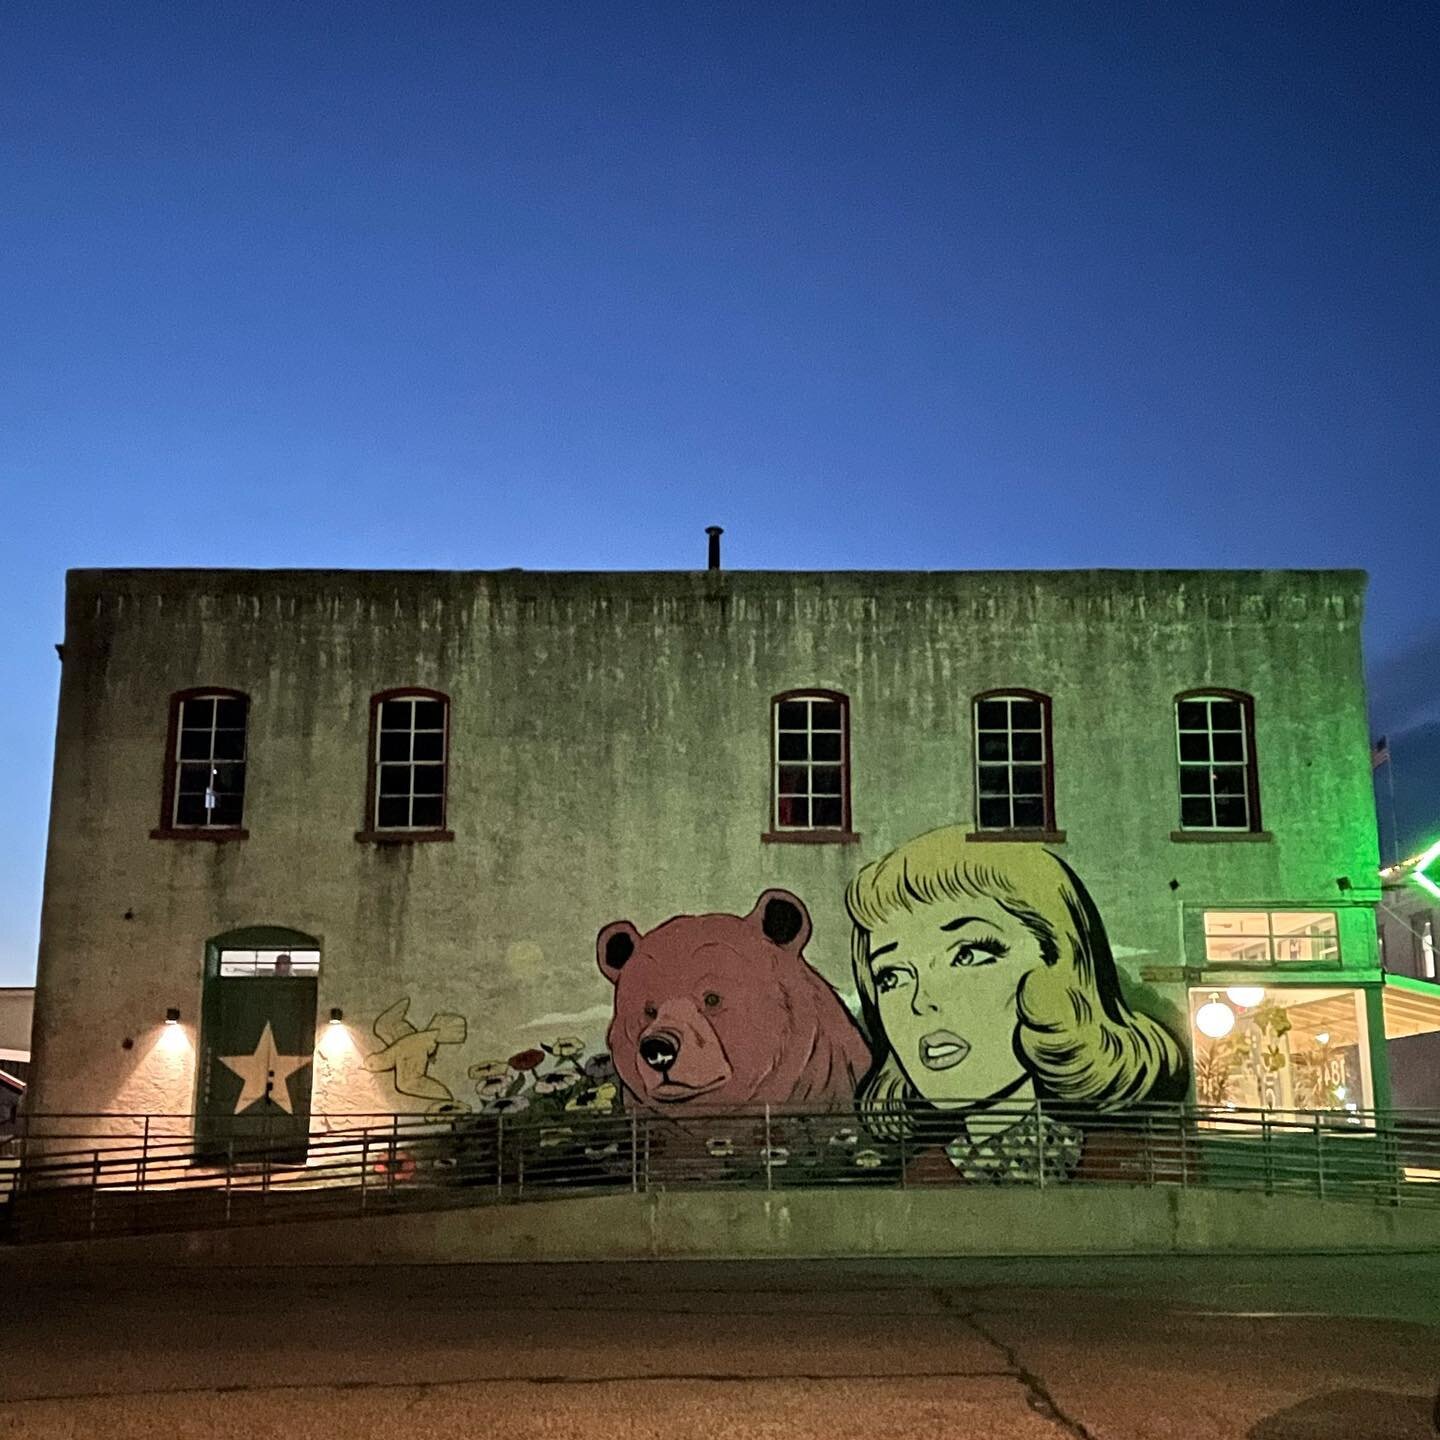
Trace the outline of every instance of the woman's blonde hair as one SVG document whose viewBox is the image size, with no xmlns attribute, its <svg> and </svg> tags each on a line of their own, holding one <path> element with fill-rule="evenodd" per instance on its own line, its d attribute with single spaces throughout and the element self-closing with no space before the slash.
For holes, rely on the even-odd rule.
<svg viewBox="0 0 1440 1440">
<path fill-rule="evenodd" d="M 847 889 L 846 906 L 853 923 L 852 961 L 864 1022 L 875 1060 L 857 1090 L 857 1105 L 871 1127 L 893 1135 L 903 1128 L 903 1104 L 921 1101 L 892 1051 L 882 1025 L 870 960 L 870 934 L 899 910 L 967 897 L 991 899 L 1023 923 L 1038 941 L 1043 963 L 1024 977 L 1018 992 L 1013 1048 L 1043 1097 L 1078 1102 L 1100 1111 L 1113 1111 L 1141 1101 L 1182 1100 L 1189 1084 L 1184 1050 L 1157 1020 L 1129 1008 L 1123 996 L 1103 920 L 1083 883 L 1064 861 L 1035 843 L 968 841 L 962 826 L 949 826 L 920 835 L 860 871 Z"/>
</svg>

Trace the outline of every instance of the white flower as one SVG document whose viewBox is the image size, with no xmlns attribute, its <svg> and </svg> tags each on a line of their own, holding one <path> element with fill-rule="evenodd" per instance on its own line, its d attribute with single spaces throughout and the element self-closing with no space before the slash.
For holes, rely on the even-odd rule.
<svg viewBox="0 0 1440 1440">
<path fill-rule="evenodd" d="M 558 1038 L 552 1042 L 551 1051 L 557 1058 L 565 1059 L 577 1057 L 583 1053 L 584 1045 L 581 1039 L 575 1036 L 568 1036 Z"/>
<path fill-rule="evenodd" d="M 859 1150 L 853 1157 L 854 1164 L 858 1167 L 866 1169 L 878 1168 L 883 1162 L 883 1158 L 880 1153 L 872 1149 Z"/>
<path fill-rule="evenodd" d="M 706 1147 L 709 1154 L 716 1158 L 726 1158 L 735 1155 L 735 1146 L 732 1139 L 723 1137 L 717 1137 L 706 1140 Z"/>
</svg>

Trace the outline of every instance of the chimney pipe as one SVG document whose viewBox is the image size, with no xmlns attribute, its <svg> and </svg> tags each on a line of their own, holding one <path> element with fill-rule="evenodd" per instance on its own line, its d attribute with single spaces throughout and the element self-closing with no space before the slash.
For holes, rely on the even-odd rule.
<svg viewBox="0 0 1440 1440">
<path fill-rule="evenodd" d="M 706 527 L 708 539 L 708 570 L 713 571 L 719 571 L 721 567 L 720 558 L 720 538 L 723 533 L 723 527 L 714 525 Z"/>
</svg>

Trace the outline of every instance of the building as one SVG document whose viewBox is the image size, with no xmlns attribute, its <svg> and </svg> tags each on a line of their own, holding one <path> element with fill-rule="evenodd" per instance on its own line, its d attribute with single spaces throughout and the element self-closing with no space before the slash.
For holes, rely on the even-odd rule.
<svg viewBox="0 0 1440 1440">
<path fill-rule="evenodd" d="M 192 1115 L 201 1151 L 262 1121 L 297 1137 L 341 1114 L 512 1109 L 559 1094 L 572 1109 L 673 1101 L 834 1103 L 865 1076 L 915 1100 L 1067 1093 L 1110 1107 L 1143 1098 L 1341 1110 L 1389 1106 L 1384 981 L 1376 953 L 1377 855 L 1360 646 L 1363 576 L 1353 572 L 723 572 L 664 573 L 79 571 L 69 577 L 29 1110 Z M 1059 1074 L 1033 1016 L 1048 1005 L 1092 1047 L 1150 1056 L 1138 1070 Z M 973 896 L 959 916 L 885 886 L 925 864 Z M 824 1078 L 785 1069 L 797 1044 L 829 1057 Z M 944 827 L 851 891 L 860 869 Z"/>
<path fill-rule="evenodd" d="M 6 1132 L 24 1093 L 30 1062 L 30 1045 L 34 992 L 32 987 L 0 986 L 0 1136 Z"/>
</svg>

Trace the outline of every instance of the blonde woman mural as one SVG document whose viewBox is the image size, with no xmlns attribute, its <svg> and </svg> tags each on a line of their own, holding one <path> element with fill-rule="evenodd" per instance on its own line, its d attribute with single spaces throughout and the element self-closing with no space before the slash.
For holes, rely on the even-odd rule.
<svg viewBox="0 0 1440 1440">
<path fill-rule="evenodd" d="M 1187 1062 L 1181 1046 L 1159 1022 L 1130 1008 L 1123 995 L 1102 918 L 1079 877 L 1058 857 L 1034 843 L 969 841 L 960 826 L 923 833 L 860 871 L 847 889 L 854 976 L 875 1061 L 857 1091 L 857 1105 L 870 1130 L 893 1139 L 905 1135 L 941 1142 L 953 1167 L 968 1178 L 1025 1178 L 1042 1158 L 1050 1175 L 1073 1173 L 1082 1163 L 1083 1130 L 1059 1118 L 1114 1113 L 1141 1102 L 1183 1099 L 1187 1091 Z M 1062 1102 L 1029 1123 L 1023 1101 Z"/>
</svg>

